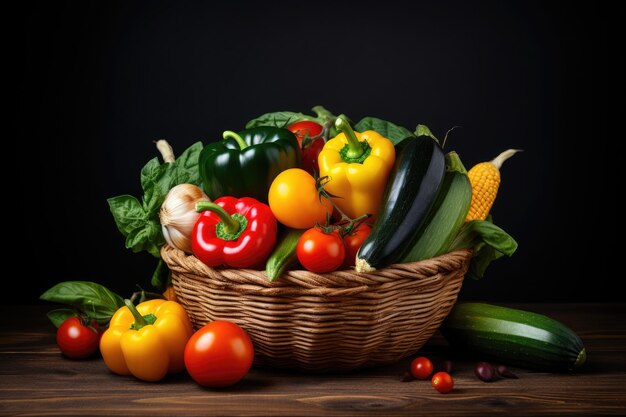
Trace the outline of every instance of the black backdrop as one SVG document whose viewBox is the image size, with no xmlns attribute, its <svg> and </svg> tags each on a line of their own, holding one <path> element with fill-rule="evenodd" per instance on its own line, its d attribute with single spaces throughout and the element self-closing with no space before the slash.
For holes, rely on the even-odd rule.
<svg viewBox="0 0 626 417">
<path fill-rule="evenodd" d="M 43 290 L 62 280 L 96 280 L 125 295 L 148 282 L 156 261 L 145 253 L 135 254 L 126 249 L 108 210 L 105 198 L 120 194 L 139 194 L 139 170 L 156 152 L 152 140 L 166 137 L 177 151 L 198 140 L 218 140 L 223 129 L 241 129 L 246 120 L 265 112 L 280 110 L 306 111 L 317 103 L 357 120 L 371 114 L 411 128 L 422 122 L 441 135 L 453 125 L 463 126 L 450 137 L 447 147 L 458 151 L 468 167 L 512 147 L 526 150 L 504 164 L 500 194 L 492 212 L 497 223 L 516 237 L 521 247 L 514 256 L 494 263 L 483 281 L 466 281 L 461 297 L 494 301 L 598 301 L 622 299 L 612 287 L 611 248 L 595 235 L 605 224 L 604 219 L 617 219 L 618 208 L 600 190 L 618 170 L 609 128 L 620 123 L 611 117 L 610 99 L 623 96 L 623 51 L 617 13 L 595 3 L 579 6 L 543 2 L 461 1 L 430 1 L 404 5 L 389 2 L 326 4 L 316 2 L 248 3 L 234 1 L 219 5 L 208 2 L 75 2 L 28 3 L 14 18 L 20 28 L 8 41 L 17 46 L 17 118 L 12 174 L 5 178 L 9 192 L 15 191 L 20 204 L 5 206 L 5 220 L 23 230 L 4 237 L 28 262 L 13 261 L 22 272 L 10 278 L 22 292 L 10 301 L 34 300 Z M 35 182 L 21 183 L 23 168 L 35 176 Z"/>
</svg>

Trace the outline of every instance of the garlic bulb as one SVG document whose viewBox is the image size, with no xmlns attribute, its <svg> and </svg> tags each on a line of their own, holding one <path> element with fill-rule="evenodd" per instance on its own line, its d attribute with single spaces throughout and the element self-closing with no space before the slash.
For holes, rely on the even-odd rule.
<svg viewBox="0 0 626 417">
<path fill-rule="evenodd" d="M 191 235 L 195 224 L 200 214 L 195 211 L 195 206 L 198 201 L 211 201 L 200 188 L 192 184 L 179 184 L 171 189 L 168 193 L 161 207 L 159 215 L 162 228 L 163 234 L 168 244 L 187 253 L 192 253 L 191 244 Z"/>
</svg>

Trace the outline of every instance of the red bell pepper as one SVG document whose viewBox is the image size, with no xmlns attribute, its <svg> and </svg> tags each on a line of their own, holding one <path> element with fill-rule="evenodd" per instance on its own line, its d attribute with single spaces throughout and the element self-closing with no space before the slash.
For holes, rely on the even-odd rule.
<svg viewBox="0 0 626 417">
<path fill-rule="evenodd" d="M 269 207 L 255 199 L 247 197 L 239 199 L 227 196 L 216 199 L 213 203 L 207 202 L 198 202 L 195 209 L 202 213 L 195 224 L 192 234 L 192 250 L 195 256 L 208 266 L 213 267 L 221 265 L 237 268 L 249 268 L 263 265 L 276 243 L 277 227 L 277 222 Z"/>
</svg>

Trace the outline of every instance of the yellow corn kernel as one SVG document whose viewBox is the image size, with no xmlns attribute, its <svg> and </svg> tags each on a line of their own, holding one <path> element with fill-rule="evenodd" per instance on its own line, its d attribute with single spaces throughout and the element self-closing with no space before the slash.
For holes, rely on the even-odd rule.
<svg viewBox="0 0 626 417">
<path fill-rule="evenodd" d="M 490 162 L 483 162 L 476 165 L 468 171 L 468 175 L 472 188 L 472 195 L 470 207 L 465 221 L 480 220 L 486 219 L 496 198 L 501 179 L 499 170 L 504 162 L 513 155 L 521 150 L 510 149 L 503 152 Z"/>
</svg>

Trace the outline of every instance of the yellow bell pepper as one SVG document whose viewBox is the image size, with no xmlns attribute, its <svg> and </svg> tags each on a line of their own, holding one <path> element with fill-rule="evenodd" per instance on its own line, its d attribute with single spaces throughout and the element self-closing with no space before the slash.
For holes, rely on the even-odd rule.
<svg viewBox="0 0 626 417">
<path fill-rule="evenodd" d="M 328 176 L 329 180 L 324 187 L 327 192 L 337 197 L 332 200 L 344 214 L 354 219 L 365 214 L 371 214 L 373 219 L 378 212 L 389 174 L 395 161 L 395 151 L 393 142 L 374 131 L 354 132 L 348 123 L 340 117 L 336 122 L 336 127 L 342 132 L 327 142 L 318 157 L 320 177 Z"/>
<path fill-rule="evenodd" d="M 186 344 L 193 332 L 191 324 L 187 314 L 181 305 L 175 302 L 155 299 L 141 303 L 135 307 L 130 300 L 125 300 L 126 306 L 119 309 L 112 317 L 108 328 L 101 337 L 100 344 L 101 353 L 107 366 L 112 372 L 123 375 L 133 375 L 138 379 L 155 382 L 160 380 L 168 373 L 180 372 L 185 369 L 184 362 L 184 352 Z"/>
</svg>

